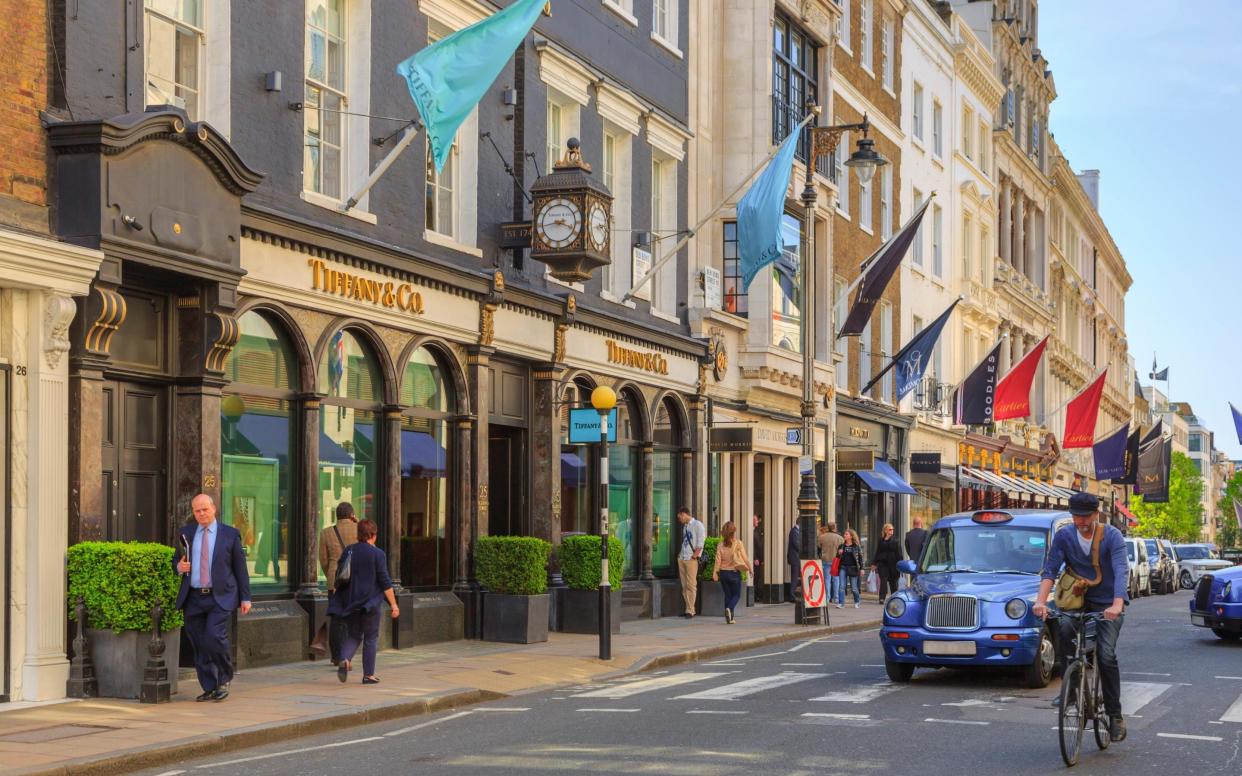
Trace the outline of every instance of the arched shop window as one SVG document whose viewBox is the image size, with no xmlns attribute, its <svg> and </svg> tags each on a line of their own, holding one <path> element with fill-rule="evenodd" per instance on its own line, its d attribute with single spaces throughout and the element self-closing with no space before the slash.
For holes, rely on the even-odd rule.
<svg viewBox="0 0 1242 776">
<path fill-rule="evenodd" d="M 598 444 L 593 447 L 588 444 L 569 444 L 569 415 L 571 409 L 590 409 L 590 397 L 593 387 L 585 379 L 579 379 L 564 389 L 561 396 L 560 423 L 561 454 L 560 459 L 561 504 L 561 524 L 560 529 L 562 533 L 592 533 L 593 519 L 598 500 L 592 496 L 598 489 Z"/>
<path fill-rule="evenodd" d="M 671 398 L 664 398 L 657 407 L 654 424 L 652 467 L 653 471 L 652 510 L 653 531 L 652 570 L 655 575 L 671 573 L 675 566 L 673 546 L 675 512 L 681 504 L 681 475 L 682 458 L 685 448 L 684 423 L 680 409 Z"/>
<path fill-rule="evenodd" d="M 620 391 L 617 407 L 617 442 L 609 445 L 609 532 L 621 541 L 624 549 L 624 576 L 637 576 L 637 552 L 641 542 L 640 526 L 642 479 L 639 454 L 642 441 L 642 417 L 639 399 L 631 389 Z"/>
<path fill-rule="evenodd" d="M 382 377 L 374 355 L 355 333 L 344 328 L 333 335 L 318 368 L 317 389 L 321 394 L 319 452 L 319 529 L 333 524 L 336 505 L 342 501 L 351 501 L 358 519 L 377 519 L 380 500 L 381 432 Z"/>
<path fill-rule="evenodd" d="M 402 409 L 400 432 L 401 522 L 401 579 L 405 585 L 420 588 L 442 587 L 452 585 L 453 527 L 449 519 L 450 467 L 454 459 L 449 430 L 449 419 L 456 409 L 455 397 L 446 380 L 447 372 L 436 355 L 426 347 L 419 347 L 409 358 L 402 373 L 399 398 Z"/>
<path fill-rule="evenodd" d="M 239 318 L 240 337 L 225 366 L 230 383 L 224 390 L 221 402 L 221 502 L 218 509 L 220 520 L 238 529 L 241 534 L 252 586 L 257 590 L 288 587 L 290 524 L 294 489 L 298 375 L 298 359 L 287 337 L 262 312 L 250 311 Z"/>
</svg>

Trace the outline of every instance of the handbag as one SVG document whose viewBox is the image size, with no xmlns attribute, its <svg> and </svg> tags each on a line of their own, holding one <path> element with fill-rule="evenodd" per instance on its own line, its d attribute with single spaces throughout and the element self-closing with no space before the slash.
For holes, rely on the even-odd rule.
<svg viewBox="0 0 1242 776">
<path fill-rule="evenodd" d="M 337 564 L 334 582 L 335 589 L 339 590 L 347 586 L 351 579 L 352 571 L 351 567 L 352 551 L 346 548 Z M 344 548 L 342 537 L 338 527 L 334 525 L 333 527 L 339 541 Z"/>
<path fill-rule="evenodd" d="M 1099 548 L 1103 531 L 1101 527 L 1097 525 L 1093 536 L 1091 550 L 1091 561 L 1095 574 L 1093 580 L 1088 580 L 1075 573 L 1067 564 L 1056 582 L 1055 605 L 1060 610 L 1081 610 L 1085 605 L 1085 594 L 1088 588 L 1100 584 L 1102 577 L 1102 573 L 1099 562 Z"/>
<path fill-rule="evenodd" d="M 833 558 L 831 565 L 830 572 L 832 577 L 837 577 L 840 572 L 840 568 L 841 560 L 839 556 Z"/>
</svg>

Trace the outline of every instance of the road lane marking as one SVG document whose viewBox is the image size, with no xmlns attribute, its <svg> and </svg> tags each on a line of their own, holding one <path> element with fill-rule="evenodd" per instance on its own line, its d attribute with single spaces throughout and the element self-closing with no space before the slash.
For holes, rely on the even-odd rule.
<svg viewBox="0 0 1242 776">
<path fill-rule="evenodd" d="M 899 685 L 888 682 L 858 686 L 853 688 L 827 693 L 829 694 L 809 699 L 812 701 L 825 702 L 865 703 L 899 690 L 905 685 Z"/>
<path fill-rule="evenodd" d="M 1128 671 L 1124 673 L 1128 675 L 1141 676 L 1150 676 L 1167 677 L 1171 676 L 1171 673 L 1140 672 Z"/>
<path fill-rule="evenodd" d="M 636 681 L 577 694 L 572 697 L 581 698 L 599 698 L 618 699 L 630 697 L 642 693 L 720 677 L 727 676 L 728 672 L 685 672 Z"/>
<path fill-rule="evenodd" d="M 883 668 L 886 666 L 883 664 L 860 664 L 860 667 Z"/>
<path fill-rule="evenodd" d="M 955 724 L 964 725 L 987 726 L 992 723 L 985 721 L 959 720 L 955 720 L 932 718 L 925 718 L 923 721 L 927 723 L 932 723 Z"/>
<path fill-rule="evenodd" d="M 471 711 L 462 711 L 436 720 L 432 720 L 408 727 L 393 731 L 384 734 L 385 737 L 393 737 L 451 720 L 460 718 L 468 715 L 472 713 Z"/>
<path fill-rule="evenodd" d="M 794 650 L 782 650 L 782 651 L 770 653 L 765 653 L 757 655 L 752 655 L 732 658 L 725 661 L 719 661 L 708 663 L 708 665 L 714 665 L 722 663 L 735 662 L 758 659 L 760 658 L 778 656 L 786 654 Z"/>
<path fill-rule="evenodd" d="M 1225 723 L 1221 721 L 1208 721 L 1208 724 L 1224 725 Z"/>
<path fill-rule="evenodd" d="M 1220 719 L 1221 722 L 1225 722 L 1242 723 L 1242 695 L 1240 695 Z"/>
<path fill-rule="evenodd" d="M 208 769 L 280 757 L 320 750 L 335 748 L 382 740 L 382 735 L 364 738 L 296 749 L 254 756 L 205 765 L 196 766 L 197 769 Z"/>
<path fill-rule="evenodd" d="M 820 642 L 822 639 L 813 639 L 808 641 L 802 642 L 790 648 L 787 652 L 791 653 L 799 651 L 804 648 Z"/>
<path fill-rule="evenodd" d="M 675 699 L 702 700 L 734 700 L 768 690 L 814 679 L 826 678 L 827 674 L 815 673 L 782 672 L 778 674 L 756 677 L 687 695 L 679 696 Z"/>
<path fill-rule="evenodd" d="M 1174 685 L 1166 683 L 1130 682 L 1121 682 L 1121 706 L 1132 716 L 1150 702 L 1154 700 Z"/>
<path fill-rule="evenodd" d="M 181 770 L 173 770 L 171 771 L 167 771 L 156 775 L 159 776 L 178 776 L 178 774 L 182 774 L 187 771 Z"/>
<path fill-rule="evenodd" d="M 1242 676 L 1218 676 L 1213 677 L 1216 679 L 1221 680 L 1242 680 Z"/>
<path fill-rule="evenodd" d="M 530 707 L 482 707 L 472 710 L 478 712 L 523 712 L 530 711 Z"/>
<path fill-rule="evenodd" d="M 801 715 L 802 717 L 823 718 L 862 720 L 866 720 L 870 719 L 870 715 L 866 714 L 823 713 L 809 712 Z"/>
<path fill-rule="evenodd" d="M 744 715 L 748 713 L 748 711 L 742 710 L 688 710 L 687 714 L 727 715 Z"/>
<path fill-rule="evenodd" d="M 640 708 L 581 708 L 576 711 L 581 712 L 614 713 L 632 713 L 639 712 Z"/>
<path fill-rule="evenodd" d="M 818 667 L 823 665 L 823 663 L 801 662 L 787 662 L 779 664 L 784 667 Z"/>
<path fill-rule="evenodd" d="M 1219 742 L 1223 741 L 1222 737 L 1171 733 L 1157 733 L 1158 737 L 1177 739 L 1215 742 Z"/>
</svg>

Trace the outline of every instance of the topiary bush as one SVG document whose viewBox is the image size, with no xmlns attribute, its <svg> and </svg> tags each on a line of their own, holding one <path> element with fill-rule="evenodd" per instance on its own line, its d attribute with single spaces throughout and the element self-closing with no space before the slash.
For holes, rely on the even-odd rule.
<svg viewBox="0 0 1242 776">
<path fill-rule="evenodd" d="M 600 581 L 600 551 L 601 543 L 598 535 L 564 536 L 557 552 L 563 578 L 569 588 L 581 590 L 598 590 Z M 622 543 L 617 537 L 609 536 L 609 584 L 614 591 L 621 589 L 624 564 L 624 551 Z"/>
<path fill-rule="evenodd" d="M 700 566 L 698 576 L 699 580 L 706 581 L 711 581 L 715 562 L 715 558 L 718 546 L 722 540 L 721 537 L 709 537 L 705 539 L 702 555 L 703 562 Z M 741 570 L 741 579 L 745 582 L 749 573 L 745 570 Z"/>
<path fill-rule="evenodd" d="M 152 630 L 151 609 L 158 603 L 163 609 L 161 627 L 165 632 L 182 626 L 184 620 L 182 612 L 175 607 L 181 578 L 172 568 L 173 549 L 158 543 L 84 542 L 69 547 L 67 553 L 68 590 L 67 596 L 70 619 L 76 619 L 76 603 L 79 596 L 84 599 L 88 614 L 88 627 L 99 629 L 148 631 Z"/>
<path fill-rule="evenodd" d="M 476 574 L 480 583 L 492 592 L 513 595 L 533 595 L 545 593 L 547 584 L 547 563 L 551 550 L 551 544 L 535 537 L 488 536 L 478 538 L 475 550 Z"/>
</svg>

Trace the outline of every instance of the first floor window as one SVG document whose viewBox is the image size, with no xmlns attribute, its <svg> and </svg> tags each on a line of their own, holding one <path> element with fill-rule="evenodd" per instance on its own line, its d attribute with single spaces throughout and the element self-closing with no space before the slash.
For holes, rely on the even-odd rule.
<svg viewBox="0 0 1242 776">
<path fill-rule="evenodd" d="M 738 254 L 737 225 L 735 221 L 726 221 L 723 225 L 723 302 L 725 311 L 745 317 L 748 313 L 748 293 L 743 284 Z"/>
<path fill-rule="evenodd" d="M 340 199 L 342 189 L 344 138 L 342 128 L 342 111 L 346 110 L 347 102 L 345 72 L 345 0 L 306 0 L 306 37 L 304 119 L 305 129 L 304 186 L 306 190 Z"/>
<path fill-rule="evenodd" d="M 455 207 L 454 186 L 457 166 L 458 145 L 455 141 L 443 167 L 437 174 L 430 146 L 428 149 L 426 167 L 426 191 L 425 196 L 426 218 L 426 229 L 448 236 L 455 236 Z"/>
<path fill-rule="evenodd" d="M 192 122 L 200 119 L 200 100 L 202 68 L 200 60 L 204 35 L 202 3 L 197 0 L 145 0 L 144 27 L 145 105 L 169 104 L 184 109 Z"/>
</svg>

